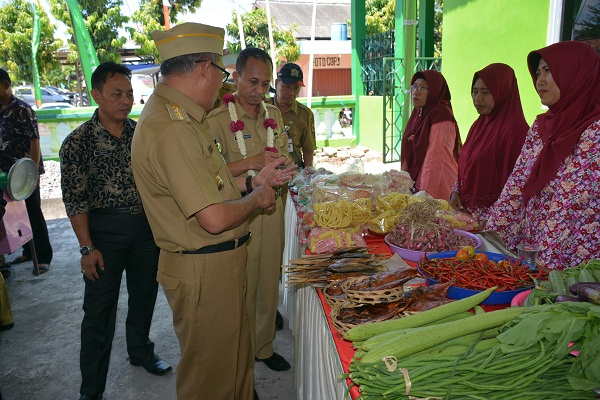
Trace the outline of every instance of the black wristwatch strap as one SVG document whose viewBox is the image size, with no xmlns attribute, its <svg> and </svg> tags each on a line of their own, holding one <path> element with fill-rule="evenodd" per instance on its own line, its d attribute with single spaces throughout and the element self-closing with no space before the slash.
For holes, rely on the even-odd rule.
<svg viewBox="0 0 600 400">
<path fill-rule="evenodd" d="M 252 183 L 252 178 L 254 178 L 250 175 L 248 175 L 245 182 L 246 184 L 246 190 L 247 188 L 246 194 L 250 194 L 253 190 Z"/>
</svg>

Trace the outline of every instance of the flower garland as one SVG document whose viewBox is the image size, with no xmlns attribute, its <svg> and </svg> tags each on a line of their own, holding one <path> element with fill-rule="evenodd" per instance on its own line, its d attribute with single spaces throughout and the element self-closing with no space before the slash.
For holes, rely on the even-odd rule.
<svg viewBox="0 0 600 400">
<path fill-rule="evenodd" d="M 235 135 L 238 147 L 244 159 L 246 158 L 247 151 L 246 150 L 245 140 L 242 132 L 245 126 L 243 121 L 238 118 L 235 106 L 235 96 L 231 94 L 226 94 L 223 98 L 223 103 L 227 105 L 231 121 L 230 129 Z M 277 148 L 274 145 L 274 130 L 277 126 L 273 118 L 270 118 L 265 101 L 260 101 L 265 111 L 265 119 L 263 124 L 267 131 L 267 145 L 264 151 L 278 152 Z M 249 169 L 248 174 L 254 176 L 255 172 Z"/>
</svg>

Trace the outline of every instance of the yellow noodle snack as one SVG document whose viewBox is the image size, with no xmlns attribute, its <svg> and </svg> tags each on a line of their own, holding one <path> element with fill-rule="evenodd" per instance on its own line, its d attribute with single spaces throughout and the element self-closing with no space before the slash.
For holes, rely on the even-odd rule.
<svg viewBox="0 0 600 400">
<path fill-rule="evenodd" d="M 351 203 L 352 211 L 352 222 L 355 224 L 363 224 L 367 222 L 371 219 L 372 215 L 371 206 L 372 208 L 372 203 L 370 199 L 363 198 L 359 198 Z"/>
<path fill-rule="evenodd" d="M 329 201 L 328 202 L 318 203 L 314 204 L 314 219 L 318 226 L 322 227 L 341 228 L 349 226 L 352 222 L 352 207 L 348 201 Z"/>
</svg>

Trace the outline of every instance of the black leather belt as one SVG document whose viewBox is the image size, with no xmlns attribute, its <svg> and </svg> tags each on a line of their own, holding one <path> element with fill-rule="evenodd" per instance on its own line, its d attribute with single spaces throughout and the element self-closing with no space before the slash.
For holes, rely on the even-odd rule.
<svg viewBox="0 0 600 400">
<path fill-rule="evenodd" d="M 139 214 L 144 212 L 143 205 L 133 205 L 135 206 L 123 207 L 111 207 L 91 209 L 90 212 L 100 214 Z"/>
<path fill-rule="evenodd" d="M 252 234 L 250 232 L 246 232 L 246 233 L 237 239 L 231 240 L 214 245 L 206 246 L 201 248 L 194 251 L 182 251 L 178 253 L 182 254 L 208 254 L 215 253 L 232 250 L 245 244 Z"/>
</svg>

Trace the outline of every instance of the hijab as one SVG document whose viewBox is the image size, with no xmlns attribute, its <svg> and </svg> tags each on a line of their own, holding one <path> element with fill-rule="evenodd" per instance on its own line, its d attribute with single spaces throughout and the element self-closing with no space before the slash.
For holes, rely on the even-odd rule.
<svg viewBox="0 0 600 400">
<path fill-rule="evenodd" d="M 487 87 L 494 100 L 494 107 L 489 115 L 480 115 L 471 127 L 464 146 L 460 154 L 458 166 L 458 179 L 462 201 L 469 208 L 478 207 L 489 207 L 497 200 L 510 174 L 519 155 L 529 128 L 522 109 L 516 77 L 512 68 L 506 64 L 496 63 L 487 66 L 473 75 L 472 88 L 479 77 Z"/>
<path fill-rule="evenodd" d="M 461 145 L 458 127 L 454 118 L 450 101 L 451 97 L 448 85 L 442 74 L 434 70 L 426 70 L 415 73 L 412 78 L 411 85 L 418 79 L 423 79 L 427 81 L 429 86 L 428 95 L 425 104 L 423 108 L 414 107 L 409 119 L 402 138 L 401 151 L 401 158 L 402 164 L 408 165 L 408 171 L 414 181 L 416 181 L 425 159 L 429 143 L 429 138 L 431 126 L 437 123 L 445 121 L 450 121 L 455 125 L 456 135 L 456 139 L 454 149 L 454 157 L 458 162 L 458 155 Z"/>
<path fill-rule="evenodd" d="M 536 80 L 536 72 L 541 57 L 545 60 L 549 68 L 553 79 L 560 91 L 560 99 L 545 113 L 537 116 L 536 120 L 543 146 L 533 166 L 523 189 L 525 203 L 544 188 L 549 181 L 556 177 L 559 167 L 574 150 L 583 132 L 595 121 L 600 119 L 600 58 L 587 43 L 572 41 L 567 41 L 554 44 L 536 51 L 532 51 L 528 56 L 528 66 L 535 88 Z"/>
</svg>

